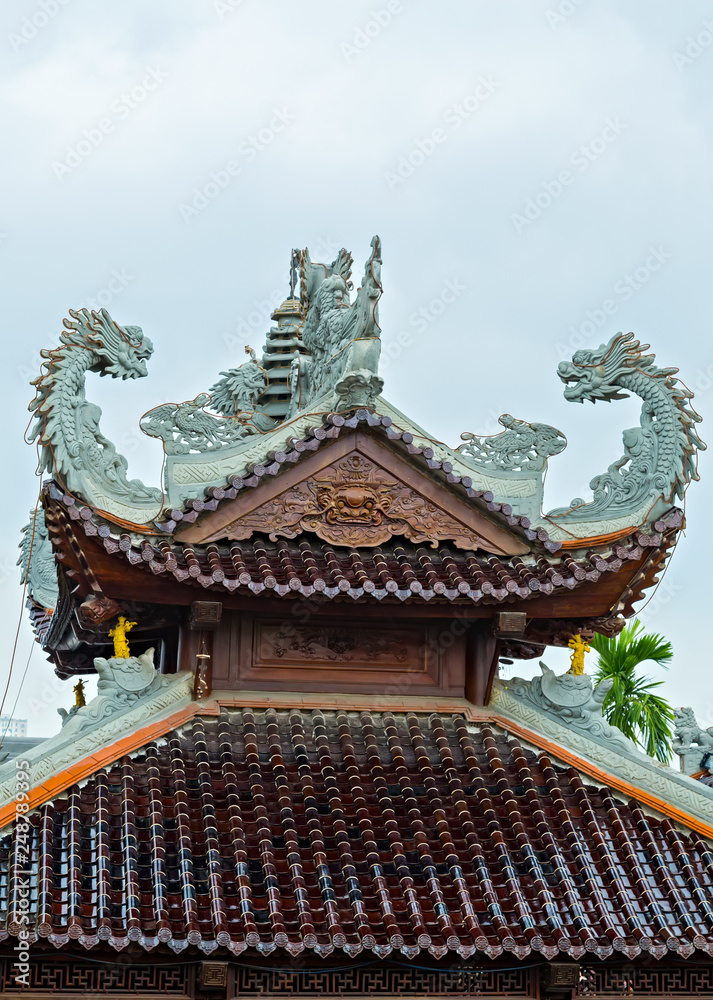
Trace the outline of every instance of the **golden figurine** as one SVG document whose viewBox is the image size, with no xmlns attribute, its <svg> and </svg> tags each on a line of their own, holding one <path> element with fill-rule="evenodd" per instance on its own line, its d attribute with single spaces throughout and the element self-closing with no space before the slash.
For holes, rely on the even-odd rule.
<svg viewBox="0 0 713 1000">
<path fill-rule="evenodd" d="M 84 683 L 82 679 L 79 679 L 77 683 L 73 688 L 75 695 L 75 707 L 80 708 L 86 706 L 86 701 L 84 691 Z"/>
<path fill-rule="evenodd" d="M 584 659 L 585 655 L 591 648 L 588 642 L 582 639 L 582 635 L 578 633 L 569 640 L 568 647 L 573 650 L 571 657 L 571 666 L 568 673 L 574 675 L 584 675 Z"/>
<path fill-rule="evenodd" d="M 138 623 L 132 621 L 128 621 L 124 616 L 120 616 L 118 623 L 115 627 L 109 631 L 109 637 L 114 639 L 114 658 L 129 658 L 130 654 L 129 645 L 126 637 L 128 632 Z"/>
</svg>

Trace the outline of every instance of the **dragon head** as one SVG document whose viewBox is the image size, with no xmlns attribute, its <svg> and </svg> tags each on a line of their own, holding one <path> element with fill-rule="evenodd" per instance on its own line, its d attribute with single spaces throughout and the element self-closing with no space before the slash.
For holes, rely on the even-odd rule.
<svg viewBox="0 0 713 1000">
<path fill-rule="evenodd" d="M 146 362 L 153 352 L 153 344 L 138 326 L 121 326 L 114 321 L 106 309 L 95 311 L 70 309 L 70 319 L 66 319 L 61 337 L 64 344 L 88 347 L 92 354 L 92 363 L 88 366 L 88 370 L 121 379 L 146 377 L 147 373 Z"/>
<path fill-rule="evenodd" d="M 586 398 L 594 403 L 598 400 L 607 401 L 625 398 L 629 395 L 617 382 L 618 377 L 633 368 L 647 368 L 653 363 L 653 356 L 645 356 L 643 352 L 648 349 L 648 345 L 639 343 L 632 333 L 618 333 L 606 344 L 595 350 L 577 350 L 570 361 L 562 361 L 558 367 L 558 375 L 566 385 L 564 395 L 567 400 L 583 403 Z"/>
<path fill-rule="evenodd" d="M 268 382 L 266 371 L 253 358 L 237 368 L 219 372 L 223 378 L 217 381 L 210 389 L 211 408 L 225 416 L 236 416 L 242 413 L 249 413 L 253 411 L 261 394 L 266 390 Z"/>
</svg>

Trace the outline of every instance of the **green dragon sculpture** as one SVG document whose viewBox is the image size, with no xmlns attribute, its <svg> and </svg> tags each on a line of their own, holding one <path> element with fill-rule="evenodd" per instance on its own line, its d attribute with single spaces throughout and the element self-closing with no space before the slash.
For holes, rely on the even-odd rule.
<svg viewBox="0 0 713 1000">
<path fill-rule="evenodd" d="M 32 383 L 36 389 L 36 395 L 29 407 L 36 417 L 29 437 L 40 444 L 40 471 L 46 471 L 71 493 L 77 493 L 91 505 L 126 519 L 143 523 L 158 515 L 162 503 L 162 491 L 144 486 L 140 481 L 127 479 L 127 461 L 100 431 L 101 408 L 85 399 L 85 373 L 93 372 L 121 379 L 144 377 L 147 373 L 146 362 L 153 352 L 153 345 L 138 326 L 120 327 L 104 308 L 98 312 L 82 309 L 77 311 L 71 310 L 60 336 L 61 346 L 41 352 L 44 359 L 40 376 Z"/>
<path fill-rule="evenodd" d="M 594 495 L 589 503 L 577 497 L 568 507 L 551 511 L 547 517 L 570 521 L 591 521 L 643 514 L 638 523 L 661 513 L 677 498 L 681 499 L 688 483 L 699 478 L 697 471 L 697 452 L 706 448 L 695 430 L 702 417 L 689 405 L 693 395 L 675 376 L 678 368 L 657 368 L 654 354 L 644 354 L 650 347 L 635 339 L 632 333 L 618 333 L 609 342 L 595 350 L 578 350 L 570 361 L 561 362 L 558 368 L 559 377 L 566 385 L 564 395 L 567 400 L 583 403 L 586 398 L 594 403 L 625 398 L 630 394 L 638 395 L 643 401 L 639 427 L 629 429 L 623 432 L 624 455 L 589 483 Z"/>
<path fill-rule="evenodd" d="M 46 610 L 52 610 L 57 606 L 58 593 L 57 566 L 48 533 L 43 509 L 39 507 L 30 512 L 30 521 L 22 530 L 22 539 L 19 545 L 21 552 L 17 564 L 21 569 L 21 584 L 27 584 L 27 595 L 35 605 Z"/>
<path fill-rule="evenodd" d="M 162 440 L 166 455 L 181 455 L 193 452 L 206 452 L 237 444 L 251 435 L 268 431 L 277 425 L 268 415 L 257 407 L 257 400 L 267 387 L 265 370 L 257 364 L 254 352 L 246 348 L 252 359 L 236 369 L 220 372 L 222 378 L 212 386 L 209 393 L 201 393 L 192 400 L 176 403 L 163 404 L 147 412 L 140 420 L 140 427 L 145 434 Z M 207 411 L 207 406 L 218 412 L 219 416 Z"/>
</svg>

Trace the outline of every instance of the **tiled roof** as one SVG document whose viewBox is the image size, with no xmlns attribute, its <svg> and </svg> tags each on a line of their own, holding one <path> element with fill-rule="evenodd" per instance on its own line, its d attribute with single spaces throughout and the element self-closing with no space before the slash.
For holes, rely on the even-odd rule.
<svg viewBox="0 0 713 1000">
<path fill-rule="evenodd" d="M 572 590 L 584 582 L 595 583 L 606 573 L 615 573 L 660 547 L 665 549 L 682 522 L 681 512 L 675 509 L 655 524 L 651 532 L 637 531 L 607 547 L 573 554 L 568 551 L 499 558 L 482 552 L 463 551 L 442 542 L 436 548 L 404 541 L 369 549 L 352 550 L 327 544 L 308 534 L 295 540 L 272 541 L 258 534 L 243 542 L 199 544 L 182 543 L 173 538 L 138 540 L 126 531 L 116 537 L 106 525 L 96 525 L 89 509 L 51 487 L 55 503 L 61 495 L 61 508 L 48 507 L 47 518 L 51 535 L 58 509 L 62 520 L 68 517 L 113 556 L 124 557 L 131 565 L 143 567 L 156 576 L 172 577 L 179 582 L 241 594 L 271 592 L 277 596 L 320 595 L 326 598 L 340 597 L 411 600 L 460 600 L 493 604 L 515 598 L 524 599 Z"/>
<path fill-rule="evenodd" d="M 513 953 L 519 960 L 536 951 L 545 957 L 649 953 L 658 958 L 670 951 L 687 958 L 698 948 L 713 957 L 713 852 L 696 836 L 679 833 L 668 820 L 652 820 L 636 802 L 621 803 L 609 789 L 587 786 L 576 770 L 556 768 L 544 754 L 538 757 L 492 725 L 468 723 L 463 716 L 246 709 L 203 718 L 107 768 L 32 814 L 33 897 L 30 927 L 57 946 L 76 941 L 88 948 L 104 940 L 119 950 L 132 941 L 151 949 L 162 942 L 178 952 L 191 944 L 208 953 L 221 945 L 237 955 L 251 947 L 266 955 L 282 948 L 295 955 L 303 951 L 417 955 L 423 949 L 435 956 Z M 23 862 L 9 836 L 3 843 L 0 894 L 5 938 L 21 929 Z"/>
</svg>

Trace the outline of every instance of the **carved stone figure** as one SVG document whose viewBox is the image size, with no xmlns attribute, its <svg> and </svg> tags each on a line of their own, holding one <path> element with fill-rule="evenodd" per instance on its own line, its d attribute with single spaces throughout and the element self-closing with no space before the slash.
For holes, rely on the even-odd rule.
<svg viewBox="0 0 713 1000">
<path fill-rule="evenodd" d="M 672 747 L 674 751 L 681 759 L 681 769 L 686 774 L 694 774 L 700 771 L 709 769 L 710 765 L 709 760 L 713 758 L 713 726 L 703 730 L 697 722 L 693 709 L 688 707 L 674 709 L 674 736 Z"/>
<path fill-rule="evenodd" d="M 308 251 L 293 251 L 289 302 L 277 309 L 278 325 L 270 331 L 271 360 L 258 362 L 252 349 L 247 363 L 222 371 L 210 390 L 181 403 L 169 402 L 151 409 L 140 421 L 143 432 L 163 442 L 165 454 L 165 494 L 127 477 L 127 461 L 100 431 L 101 410 L 84 397 L 87 370 L 120 378 L 143 377 L 153 346 L 138 327 L 117 325 L 106 312 L 71 311 L 57 349 L 46 352 L 31 408 L 35 415 L 31 436 L 41 444 L 41 467 L 56 478 L 60 486 L 102 512 L 143 526 L 157 520 L 164 505 L 171 509 L 210 486 L 219 486 L 230 476 L 290 445 L 289 431 L 282 432 L 282 419 L 298 422 L 310 413 L 375 409 L 384 384 L 378 373 L 381 346 L 378 307 L 382 292 L 380 239 L 374 236 L 361 283 L 352 300 L 352 254 L 342 249 L 330 265 L 313 262 Z M 544 526 L 553 542 L 615 532 L 659 519 L 691 479 L 697 479 L 696 452 L 705 447 L 695 429 L 700 418 L 690 405 L 691 393 L 674 377 L 676 368 L 660 369 L 633 334 L 618 334 L 596 350 L 581 350 L 558 367 L 567 400 L 609 401 L 634 393 L 643 399 L 639 425 L 623 432 L 623 454 L 591 482 L 594 497 L 588 502 L 580 498 L 542 518 L 543 472 L 549 458 L 562 452 L 567 440 L 558 428 L 501 415 L 502 432 L 490 437 L 465 432 L 456 452 L 439 445 L 439 454 L 454 466 L 466 466 L 476 490 L 489 493 L 537 526 Z M 260 434 L 277 433 L 261 446 Z M 295 289 L 299 266 L 300 297 Z"/>
<path fill-rule="evenodd" d="M 540 662 L 542 677 L 526 680 L 517 677 L 503 682 L 503 686 L 515 697 L 530 704 L 562 721 L 568 726 L 600 742 L 606 741 L 620 751 L 641 753 L 636 746 L 619 730 L 608 723 L 602 712 L 602 704 L 613 683 L 612 679 L 606 679 L 595 687 L 590 675 L 569 673 L 557 675 L 545 663 Z"/>
<path fill-rule="evenodd" d="M 379 353 L 378 303 L 382 293 L 381 274 L 381 243 L 376 235 L 371 242 L 372 252 L 366 264 L 363 280 L 353 303 L 349 302 L 351 256 L 343 250 L 330 266 L 312 264 L 307 251 L 302 254 L 302 292 L 306 317 L 302 339 L 310 355 L 295 357 L 292 368 L 293 402 L 290 416 L 320 397 L 332 392 L 334 408 L 346 409 L 352 406 L 371 406 L 384 385 L 377 373 Z M 376 341 L 373 345 L 359 343 L 363 341 Z"/>
<path fill-rule="evenodd" d="M 21 568 L 21 584 L 27 584 L 27 596 L 39 607 L 52 611 L 57 605 L 58 595 L 57 567 L 48 533 L 44 515 L 44 509 L 31 510 L 29 523 L 22 529 L 22 539 L 20 543 L 21 554 L 17 563 Z"/>
<path fill-rule="evenodd" d="M 648 345 L 642 344 L 631 333 L 618 334 L 597 350 L 580 350 L 575 353 L 571 362 L 561 362 L 557 374 L 566 383 L 565 398 L 571 401 L 608 401 L 624 398 L 631 393 L 640 396 L 643 401 L 639 427 L 623 432 L 624 455 L 590 483 L 594 496 L 590 503 L 576 497 L 568 508 L 553 510 L 547 517 L 565 518 L 569 521 L 585 520 L 631 514 L 648 504 L 652 509 L 658 500 L 668 505 L 677 497 L 682 499 L 687 483 L 699 478 L 696 469 L 696 452 L 706 447 L 696 432 L 695 425 L 702 419 L 690 405 L 692 393 L 674 377 L 678 369 L 655 367 L 655 355 L 645 355 Z"/>
<path fill-rule="evenodd" d="M 237 368 L 219 372 L 224 377 L 216 382 L 210 389 L 212 408 L 224 416 L 231 417 L 252 415 L 256 407 L 257 401 L 267 386 L 267 377 L 264 369 L 257 364 L 254 351 L 247 347 L 245 351 L 251 355 L 251 360 Z M 268 419 L 267 427 L 273 422 Z"/>
<path fill-rule="evenodd" d="M 461 433 L 461 439 L 466 443 L 459 446 L 457 450 L 460 455 L 474 460 L 480 465 L 495 467 L 507 471 L 540 471 L 544 469 L 549 458 L 561 452 L 566 446 L 566 439 L 562 432 L 549 425 L 540 423 L 529 423 L 515 418 L 509 414 L 504 414 L 499 417 L 499 423 L 506 429 L 497 435 L 487 436 L 480 436 L 467 432 Z"/>
<path fill-rule="evenodd" d="M 75 706 L 68 712 L 60 708 L 58 712 L 62 718 L 63 733 L 70 726 L 72 733 L 78 735 L 115 715 L 123 713 L 140 700 L 154 696 L 158 691 L 172 682 L 175 678 L 159 674 L 154 667 L 154 649 L 150 648 L 139 656 L 115 657 L 107 659 L 100 657 L 94 658 L 94 665 L 99 677 L 96 697 L 84 706 Z"/>
<path fill-rule="evenodd" d="M 153 345 L 137 326 L 120 327 L 104 308 L 98 312 L 83 309 L 78 311 L 71 310 L 60 336 L 61 347 L 40 352 L 45 359 L 40 376 L 33 382 L 37 394 L 29 406 L 36 416 L 29 438 L 40 443 L 40 468 L 55 477 L 69 492 L 77 493 L 99 509 L 111 509 L 125 516 L 132 513 L 139 522 L 147 520 L 160 510 L 162 491 L 145 487 L 140 481 L 127 479 L 127 461 L 100 431 L 101 409 L 85 398 L 85 378 L 88 371 L 123 379 L 144 377 L 147 373 L 146 362 L 153 352 Z"/>
</svg>

